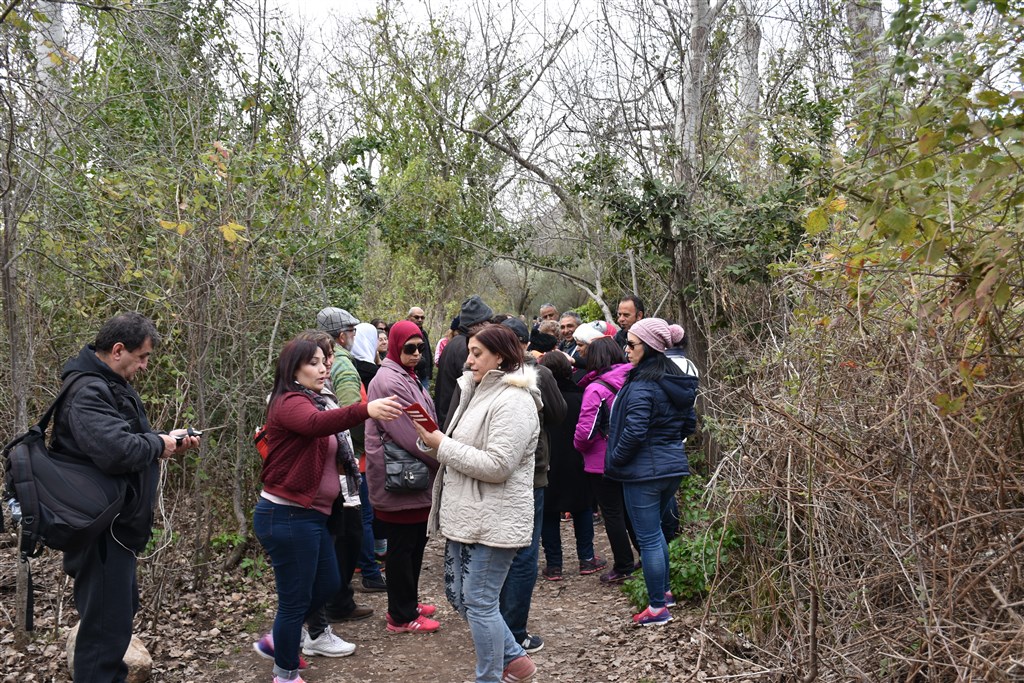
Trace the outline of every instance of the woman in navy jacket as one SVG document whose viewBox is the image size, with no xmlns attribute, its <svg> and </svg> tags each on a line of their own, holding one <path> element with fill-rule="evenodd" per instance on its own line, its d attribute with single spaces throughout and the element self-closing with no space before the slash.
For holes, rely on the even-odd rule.
<svg viewBox="0 0 1024 683">
<path fill-rule="evenodd" d="M 649 607 L 632 618 L 635 625 L 665 624 L 672 619 L 667 607 L 674 604 L 669 588 L 668 544 L 661 530 L 661 518 L 671 504 L 683 476 L 690 474 L 683 440 L 696 430 L 696 417 L 694 406 L 698 383 L 697 378 L 685 375 L 663 352 L 682 340 L 683 329 L 657 318 L 645 318 L 632 325 L 627 334 L 627 357 L 633 367 L 612 408 L 606 457 L 605 477 L 622 482 L 625 502 L 640 545 L 644 577 L 649 597 Z"/>
</svg>

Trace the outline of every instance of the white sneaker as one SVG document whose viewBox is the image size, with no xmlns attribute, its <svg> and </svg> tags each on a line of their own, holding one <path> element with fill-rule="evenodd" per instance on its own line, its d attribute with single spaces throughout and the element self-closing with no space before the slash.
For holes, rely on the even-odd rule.
<svg viewBox="0 0 1024 683">
<path fill-rule="evenodd" d="M 310 638 L 308 632 L 303 628 L 302 641 L 302 653 L 310 656 L 319 655 L 327 657 L 341 657 L 348 656 L 354 653 L 356 649 L 356 645 L 348 642 L 333 633 L 329 625 L 326 630 L 315 639 Z"/>
</svg>

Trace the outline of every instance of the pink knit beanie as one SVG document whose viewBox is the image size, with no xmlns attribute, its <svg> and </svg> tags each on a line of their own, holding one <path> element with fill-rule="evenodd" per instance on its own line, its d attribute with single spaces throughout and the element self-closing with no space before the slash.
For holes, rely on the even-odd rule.
<svg viewBox="0 0 1024 683">
<path fill-rule="evenodd" d="M 652 349 L 662 353 L 667 349 L 681 342 L 684 336 L 683 328 L 677 325 L 670 325 L 665 321 L 659 318 L 643 318 L 632 325 L 628 331 L 646 344 Z"/>
</svg>

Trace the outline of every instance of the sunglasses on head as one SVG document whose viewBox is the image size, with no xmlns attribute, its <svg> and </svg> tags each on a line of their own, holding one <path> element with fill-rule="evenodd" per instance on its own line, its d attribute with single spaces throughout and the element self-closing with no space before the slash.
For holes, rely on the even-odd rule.
<svg viewBox="0 0 1024 683">
<path fill-rule="evenodd" d="M 412 355 L 416 353 L 423 354 L 426 350 L 426 344 L 424 343 L 414 344 L 416 343 L 408 343 L 403 346 L 402 352 L 407 355 Z"/>
</svg>

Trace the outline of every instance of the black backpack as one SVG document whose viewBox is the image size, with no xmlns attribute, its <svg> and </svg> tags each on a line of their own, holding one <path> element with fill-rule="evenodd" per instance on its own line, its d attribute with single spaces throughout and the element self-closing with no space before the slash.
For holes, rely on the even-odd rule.
<svg viewBox="0 0 1024 683">
<path fill-rule="evenodd" d="M 595 432 L 605 439 L 608 438 L 610 427 L 610 409 L 604 397 L 602 397 L 598 409 L 597 415 L 590 434 L 588 438 L 592 438 Z M 611 391 L 613 398 L 617 395 L 618 389 L 608 382 L 597 377 L 593 382 L 602 385 Z"/>
<path fill-rule="evenodd" d="M 36 425 L 7 444 L 3 451 L 4 473 L 4 499 L 9 505 L 12 498 L 20 506 L 21 552 L 23 557 L 36 557 L 47 547 L 63 551 L 79 549 L 90 543 L 111 525 L 123 506 L 128 484 L 124 477 L 103 473 L 91 462 L 65 456 L 46 448 L 46 429 L 66 397 L 83 376 L 103 377 L 94 373 L 79 373 L 70 376 L 54 401 Z"/>
</svg>

